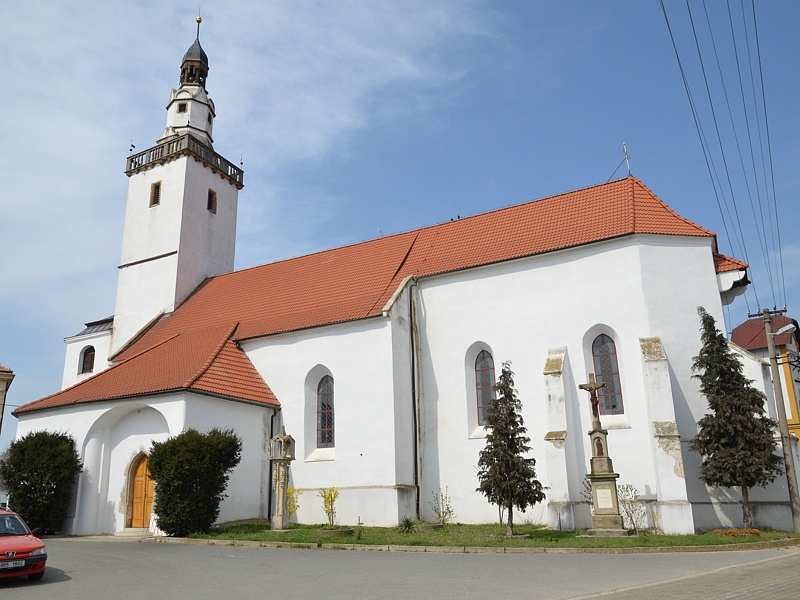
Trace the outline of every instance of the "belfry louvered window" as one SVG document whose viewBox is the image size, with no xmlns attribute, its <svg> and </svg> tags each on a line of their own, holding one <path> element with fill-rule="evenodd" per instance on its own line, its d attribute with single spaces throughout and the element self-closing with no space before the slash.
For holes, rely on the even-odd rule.
<svg viewBox="0 0 800 600">
<path fill-rule="evenodd" d="M 161 196 L 161 181 L 151 183 L 150 198 L 149 206 L 152 207 L 158 206 L 160 204 Z"/>
</svg>

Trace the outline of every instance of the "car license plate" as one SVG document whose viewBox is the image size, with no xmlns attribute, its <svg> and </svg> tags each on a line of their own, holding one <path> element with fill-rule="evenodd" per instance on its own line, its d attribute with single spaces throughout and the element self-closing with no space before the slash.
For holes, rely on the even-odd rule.
<svg viewBox="0 0 800 600">
<path fill-rule="evenodd" d="M 9 569 L 14 568 L 21 567 L 25 566 L 25 560 L 16 560 L 14 561 L 0 561 L 0 569 Z"/>
</svg>

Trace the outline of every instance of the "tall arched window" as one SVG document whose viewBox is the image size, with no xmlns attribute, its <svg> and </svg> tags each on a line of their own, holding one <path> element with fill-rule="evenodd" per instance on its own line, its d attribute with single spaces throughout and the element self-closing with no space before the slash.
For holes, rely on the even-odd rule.
<svg viewBox="0 0 800 600">
<path fill-rule="evenodd" d="M 601 334 L 594 341 L 592 345 L 593 362 L 595 371 L 595 377 L 598 382 L 604 382 L 606 386 L 598 390 L 599 408 L 600 414 L 606 415 L 623 414 L 624 410 L 615 342 L 607 334 Z"/>
<path fill-rule="evenodd" d="M 83 350 L 81 360 L 80 368 L 79 373 L 82 374 L 92 373 L 93 371 L 95 359 L 95 350 L 93 346 L 88 346 Z"/>
<path fill-rule="evenodd" d="M 326 375 L 320 381 L 317 388 L 317 448 L 334 448 L 334 396 L 333 379 L 330 375 Z"/>
<path fill-rule="evenodd" d="M 477 356 L 475 364 L 476 397 L 477 401 L 478 425 L 485 426 L 487 421 L 487 414 L 489 406 L 495 398 L 495 393 L 494 389 L 495 381 L 495 374 L 493 358 L 491 354 L 484 349 Z"/>
</svg>

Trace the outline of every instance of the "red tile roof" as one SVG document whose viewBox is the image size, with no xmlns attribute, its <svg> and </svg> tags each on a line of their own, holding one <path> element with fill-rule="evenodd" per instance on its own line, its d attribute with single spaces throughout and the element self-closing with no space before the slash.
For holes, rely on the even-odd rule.
<svg viewBox="0 0 800 600">
<path fill-rule="evenodd" d="M 742 348 L 750 350 L 766 349 L 768 346 L 763 320 L 760 316 L 749 319 L 732 330 L 731 341 Z M 772 318 L 771 328 L 774 333 L 786 325 L 793 324 L 797 327 L 798 323 L 794 319 L 781 315 L 774 315 Z M 779 335 L 774 335 L 774 342 L 776 346 L 785 345 L 790 344 L 793 333 L 784 333 Z"/>
<path fill-rule="evenodd" d="M 239 321 L 238 340 L 317 326 L 377 316 L 407 276 L 424 277 L 548 252 L 637 233 L 713 237 L 713 233 L 677 215 L 638 180 L 630 178 L 438 225 L 222 275 L 209 279 L 171 315 L 160 320 L 142 339 L 159 339 L 197 326 L 222 325 Z M 121 355 L 125 357 L 138 347 L 138 343 Z"/>
<path fill-rule="evenodd" d="M 235 331 L 235 325 L 226 327 L 196 328 L 169 336 L 152 345 L 137 344 L 135 353 L 104 371 L 55 394 L 40 399 L 17 409 L 14 414 L 68 405 L 187 390 L 272 406 L 279 406 L 277 399 L 244 353 L 231 339 Z"/>
<path fill-rule="evenodd" d="M 267 387 L 263 381 L 256 382 L 252 372 L 238 380 L 228 371 L 235 366 L 221 359 L 240 355 L 239 369 L 247 358 L 232 344 L 215 357 L 214 367 L 201 372 L 196 362 L 210 351 L 208 336 L 221 345 L 221 331 L 230 331 L 238 324 L 232 339 L 239 340 L 377 316 L 407 276 L 423 277 L 530 256 L 634 234 L 656 234 L 713 238 L 715 234 L 676 214 L 637 178 L 627 178 L 519 205 L 412 231 L 213 277 L 205 281 L 173 314 L 164 317 L 115 358 L 119 364 L 74 387 L 18 409 L 16 413 L 78 402 L 153 393 L 187 386 L 188 375 L 197 374 L 191 383 L 198 389 L 253 399 Z M 714 258 L 718 268 L 745 264 L 720 256 Z M 277 402 L 272 395 L 267 403 Z"/>
<path fill-rule="evenodd" d="M 715 268 L 717 273 L 727 272 L 737 270 L 742 270 L 748 267 L 747 263 L 738 260 L 715 252 L 714 256 Z"/>
</svg>

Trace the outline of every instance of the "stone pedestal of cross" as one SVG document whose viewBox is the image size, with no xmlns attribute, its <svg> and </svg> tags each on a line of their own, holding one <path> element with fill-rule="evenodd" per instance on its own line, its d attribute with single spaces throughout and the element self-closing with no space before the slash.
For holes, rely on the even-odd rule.
<svg viewBox="0 0 800 600">
<path fill-rule="evenodd" d="M 618 504 L 616 481 L 619 476 L 613 470 L 613 465 L 608 451 L 607 438 L 607 431 L 601 427 L 599 412 L 599 402 L 597 391 L 606 385 L 604 382 L 597 382 L 593 373 L 589 373 L 589 383 L 579 385 L 579 388 L 589 392 L 592 411 L 592 429 L 588 432 L 592 454 L 591 463 L 591 473 L 587 475 L 591 485 L 592 501 L 593 505 L 592 528 L 589 533 L 596 536 L 619 536 L 626 535 Z"/>
<path fill-rule="evenodd" d="M 292 436 L 286 434 L 284 426 L 282 426 L 279 434 L 272 438 L 269 445 L 269 457 L 273 464 L 273 486 L 275 497 L 275 509 L 271 521 L 271 530 L 287 530 L 289 526 L 289 515 L 287 509 L 287 492 L 289 477 L 289 463 L 295 459 L 295 442 Z"/>
</svg>

